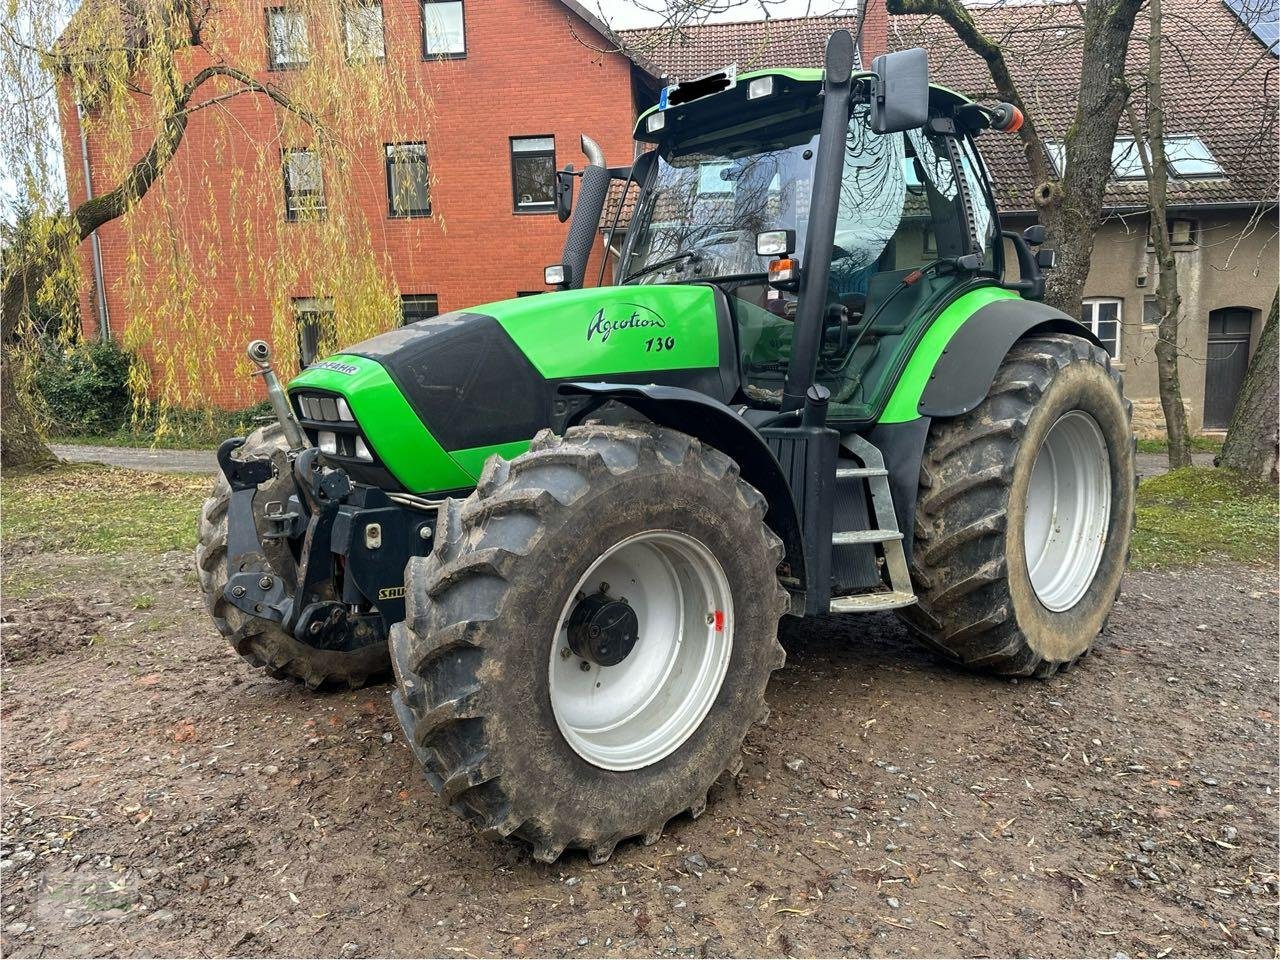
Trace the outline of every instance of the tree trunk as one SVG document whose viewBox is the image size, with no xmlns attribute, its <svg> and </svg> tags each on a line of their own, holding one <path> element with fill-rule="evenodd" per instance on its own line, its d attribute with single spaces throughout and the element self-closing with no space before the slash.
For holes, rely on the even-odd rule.
<svg viewBox="0 0 1280 960">
<path fill-rule="evenodd" d="M 1277 419 L 1277 408 L 1280 403 L 1280 371 L 1277 366 L 1280 353 L 1277 316 L 1280 291 L 1274 298 L 1253 357 L 1249 365 L 1218 461 L 1219 466 L 1235 469 L 1248 476 L 1276 483 L 1280 478 L 1278 463 L 1280 456 L 1280 423 Z"/>
<path fill-rule="evenodd" d="M 19 391 L 13 374 L 15 366 L 20 362 L 9 343 L 0 344 L 0 410 L 4 411 L 0 425 L 0 465 L 4 470 L 17 469 L 41 469 L 57 463 L 57 458 L 45 443 L 36 427 L 28 401 Z"/>
<path fill-rule="evenodd" d="M 1127 49 L 1141 0 L 1088 0 L 1083 9 L 1082 63 L 1077 111 L 1065 137 L 1065 170 L 1059 183 L 1046 182 L 1037 187 L 1036 202 L 1051 245 L 1058 249 L 1058 266 L 1047 274 L 1045 301 L 1074 317 L 1078 317 L 1094 245 L 1094 238 L 1102 218 L 1105 189 L 1112 176 L 1112 147 L 1129 90 L 1125 77 Z"/>
<path fill-rule="evenodd" d="M 35 290 L 39 281 L 35 264 L 25 263 L 7 273 L 0 289 L 0 468 L 7 469 L 45 468 L 58 460 L 45 443 L 36 425 L 29 401 L 19 388 L 16 374 L 22 360 L 15 353 L 29 292 Z"/>
<path fill-rule="evenodd" d="M 1145 135 L 1140 131 L 1132 104 L 1127 105 L 1128 119 L 1148 183 L 1150 213 L 1149 234 L 1157 261 L 1158 271 L 1156 298 L 1161 315 L 1155 347 L 1159 394 L 1166 427 L 1169 470 L 1192 466 L 1189 433 L 1178 368 L 1179 354 L 1181 297 L 1179 292 L 1177 262 L 1169 236 L 1167 213 L 1168 169 L 1164 140 L 1164 116 L 1162 74 L 1162 0 L 1149 0 L 1149 65 L 1147 85 L 1147 111 Z"/>
</svg>

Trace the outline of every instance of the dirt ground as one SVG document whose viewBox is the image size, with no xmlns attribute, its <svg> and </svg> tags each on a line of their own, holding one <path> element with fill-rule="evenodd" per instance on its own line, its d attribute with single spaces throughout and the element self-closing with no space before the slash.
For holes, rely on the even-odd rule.
<svg viewBox="0 0 1280 960">
<path fill-rule="evenodd" d="M 1077 669 L 1046 682 L 1000 682 L 955 672 L 918 648 L 890 616 L 790 624 L 783 634 L 790 660 L 771 685 L 772 719 L 749 738 L 747 763 L 737 781 L 718 787 L 703 818 L 678 821 L 655 847 L 626 844 L 601 868 L 576 855 L 547 868 L 518 846 L 481 840 L 433 799 L 400 735 L 385 688 L 319 697 L 262 677 L 235 658 L 203 616 L 186 554 L 123 561 L 34 551 L 6 543 L 6 562 L 38 586 L 5 603 L 3 618 L 3 844 L 0 848 L 3 953 L 13 956 L 451 956 L 1000 955 L 1138 957 L 1275 955 L 1277 948 L 1277 632 L 1275 576 L 1246 566 L 1133 575 L 1100 648 Z"/>
</svg>

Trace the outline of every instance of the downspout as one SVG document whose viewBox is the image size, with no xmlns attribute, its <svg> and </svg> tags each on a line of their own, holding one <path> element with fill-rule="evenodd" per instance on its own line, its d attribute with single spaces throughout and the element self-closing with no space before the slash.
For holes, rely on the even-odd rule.
<svg viewBox="0 0 1280 960">
<path fill-rule="evenodd" d="M 826 46 L 823 93 L 824 99 L 805 250 L 801 264 L 801 293 L 794 325 L 792 356 L 785 380 L 781 408 L 783 412 L 804 408 L 806 394 L 814 379 L 824 320 L 850 113 L 851 79 L 856 52 L 853 39 L 847 30 L 837 30 L 830 37 Z"/>
<path fill-rule="evenodd" d="M 90 234 L 92 268 L 95 294 L 95 302 L 100 338 L 105 341 L 111 339 L 110 321 L 104 286 L 104 275 L 100 240 L 96 229 Z M 92 200 L 94 196 L 92 184 L 87 138 L 84 125 L 84 109 L 78 102 L 76 108 L 83 176 L 87 201 Z"/>
</svg>

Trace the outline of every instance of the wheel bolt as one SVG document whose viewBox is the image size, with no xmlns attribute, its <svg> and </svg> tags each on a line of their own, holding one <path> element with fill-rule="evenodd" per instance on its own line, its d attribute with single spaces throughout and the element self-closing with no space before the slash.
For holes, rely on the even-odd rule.
<svg viewBox="0 0 1280 960">
<path fill-rule="evenodd" d="M 274 580 L 269 576 L 263 576 L 259 581 L 259 587 L 264 590 L 268 590 L 272 587 Z"/>
<path fill-rule="evenodd" d="M 233 596 L 237 598 L 241 598 L 245 596 L 246 592 L 246 588 L 242 586 L 235 586 L 232 591 Z"/>
<path fill-rule="evenodd" d="M 711 625 L 715 622 L 715 617 L 714 612 L 711 612 L 706 615 L 706 624 Z"/>
<path fill-rule="evenodd" d="M 584 660 L 580 662 L 580 669 L 584 672 L 588 672 L 591 668 L 591 664 L 587 661 Z"/>
<path fill-rule="evenodd" d="M 560 651 L 560 655 L 562 659 L 568 659 L 571 655 L 571 651 L 569 647 L 565 647 Z"/>
<path fill-rule="evenodd" d="M 607 593 L 610 588 L 610 584 L 607 582 L 601 582 L 600 587 L 600 593 Z"/>
</svg>

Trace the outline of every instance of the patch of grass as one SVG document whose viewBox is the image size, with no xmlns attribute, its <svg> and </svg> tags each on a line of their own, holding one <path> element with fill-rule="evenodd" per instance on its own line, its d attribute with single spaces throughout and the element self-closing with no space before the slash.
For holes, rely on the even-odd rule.
<svg viewBox="0 0 1280 960">
<path fill-rule="evenodd" d="M 1138 569 L 1155 569 L 1198 564 L 1223 557 L 1250 564 L 1275 564 L 1277 559 L 1277 526 L 1280 521 L 1276 487 L 1248 479 L 1230 470 L 1192 467 L 1142 481 L 1137 493 L 1137 527 L 1133 542 L 1133 566 Z"/>
<path fill-rule="evenodd" d="M 76 463 L 40 473 L 7 474 L 0 485 L 0 537 L 7 543 L 25 539 L 42 551 L 106 554 L 117 557 L 129 555 L 154 555 L 173 550 L 190 550 L 195 546 L 198 511 L 209 486 L 207 478 L 176 474 L 159 474 Z"/>
<path fill-rule="evenodd" d="M 1191 438 L 1190 446 L 1193 453 L 1219 453 L 1223 447 L 1224 438 L 1220 436 L 1210 436 L 1198 435 Z M 1167 453 L 1168 449 L 1167 439 L 1163 438 L 1137 439 L 1137 448 L 1139 452 L 1152 454 Z"/>
</svg>

